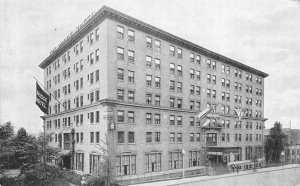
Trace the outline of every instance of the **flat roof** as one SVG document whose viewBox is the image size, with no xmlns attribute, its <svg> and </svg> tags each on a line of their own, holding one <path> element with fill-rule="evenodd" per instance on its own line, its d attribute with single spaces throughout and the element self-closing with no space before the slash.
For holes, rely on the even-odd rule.
<svg viewBox="0 0 300 186">
<path fill-rule="evenodd" d="M 81 25 L 77 27 L 75 31 L 73 32 L 56 47 L 50 54 L 39 66 L 40 68 L 44 69 L 50 64 L 59 56 L 61 55 L 74 44 L 87 34 L 89 31 L 93 29 L 93 25 L 98 24 L 104 20 L 108 18 L 129 26 L 170 42 L 171 43 L 175 43 L 180 46 L 182 46 L 190 50 L 201 54 L 214 59 L 236 67 L 262 77 L 264 78 L 268 76 L 268 74 L 239 62 L 217 53 L 202 47 L 198 45 L 176 36 L 170 33 L 165 31 L 146 23 L 125 14 L 116 10 L 106 6 L 102 6 L 99 10 L 88 17 Z"/>
</svg>

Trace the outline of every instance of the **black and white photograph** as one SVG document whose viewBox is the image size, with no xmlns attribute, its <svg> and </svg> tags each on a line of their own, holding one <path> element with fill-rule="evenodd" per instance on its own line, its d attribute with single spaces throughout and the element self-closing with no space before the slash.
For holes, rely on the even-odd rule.
<svg viewBox="0 0 300 186">
<path fill-rule="evenodd" d="M 300 186 L 300 0 L 109 0 L 0 0 L 0 186 L 202 186 Z"/>
</svg>

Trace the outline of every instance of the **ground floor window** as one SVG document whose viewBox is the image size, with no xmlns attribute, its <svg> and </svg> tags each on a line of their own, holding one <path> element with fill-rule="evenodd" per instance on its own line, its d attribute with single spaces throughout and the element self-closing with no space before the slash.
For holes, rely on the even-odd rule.
<svg viewBox="0 0 300 186">
<path fill-rule="evenodd" d="M 146 172 L 152 172 L 161 171 L 161 153 L 152 153 L 150 154 L 145 154 L 145 164 Z"/>
<path fill-rule="evenodd" d="M 178 151 L 179 152 L 169 152 L 169 170 L 175 169 L 179 169 L 183 167 L 183 155 L 182 153 Z"/>
<path fill-rule="evenodd" d="M 252 147 L 246 147 L 245 149 L 245 153 L 246 157 L 245 155 L 246 159 L 246 160 L 250 160 L 251 159 L 252 151 Z"/>
<path fill-rule="evenodd" d="M 201 163 L 201 151 L 189 151 L 189 167 L 199 166 Z"/>
<path fill-rule="evenodd" d="M 76 164 L 75 169 L 80 171 L 84 171 L 84 153 L 77 153 L 75 154 Z"/>
<path fill-rule="evenodd" d="M 98 174 L 96 175 L 100 174 L 100 155 L 96 155 L 90 154 L 90 173 L 93 174 Z"/>
<path fill-rule="evenodd" d="M 116 166 L 117 176 L 130 175 L 136 174 L 136 155 L 122 155 L 120 156 L 116 156 Z"/>
</svg>

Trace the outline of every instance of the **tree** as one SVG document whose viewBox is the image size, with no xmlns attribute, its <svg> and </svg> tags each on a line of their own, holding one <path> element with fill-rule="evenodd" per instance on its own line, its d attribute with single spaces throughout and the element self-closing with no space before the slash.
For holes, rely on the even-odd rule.
<svg viewBox="0 0 300 186">
<path fill-rule="evenodd" d="M 12 164 L 11 163 L 12 156 L 13 156 L 15 152 L 15 148 L 11 145 L 12 141 L 11 139 L 14 137 L 14 128 L 11 123 L 12 122 L 7 122 L 0 125 L 0 148 L 1 146 L 0 152 L 0 156 L 4 161 L 0 163 L 0 168 L 10 168 Z"/>
<path fill-rule="evenodd" d="M 10 121 L 5 123 L 1 125 L 0 126 L 0 138 L 1 142 L 3 140 L 7 140 L 13 137 L 14 133 L 14 129 Z"/>
<path fill-rule="evenodd" d="M 272 160 L 272 162 L 274 162 L 279 163 L 280 161 L 281 152 L 284 150 L 285 142 L 285 135 L 283 134 L 280 122 L 275 122 L 274 126 L 270 129 L 270 133 L 269 137 L 265 140 L 265 153 L 266 161 Z"/>
</svg>

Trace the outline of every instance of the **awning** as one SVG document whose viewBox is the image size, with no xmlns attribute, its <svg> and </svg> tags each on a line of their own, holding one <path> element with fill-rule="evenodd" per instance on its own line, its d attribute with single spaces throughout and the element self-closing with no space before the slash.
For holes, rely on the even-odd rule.
<svg viewBox="0 0 300 186">
<path fill-rule="evenodd" d="M 213 147 L 207 147 L 207 150 L 208 154 L 213 155 L 220 155 L 232 153 L 239 153 L 240 149 L 240 147 L 225 147 L 221 146 L 217 147 L 215 146 Z"/>
</svg>

